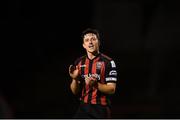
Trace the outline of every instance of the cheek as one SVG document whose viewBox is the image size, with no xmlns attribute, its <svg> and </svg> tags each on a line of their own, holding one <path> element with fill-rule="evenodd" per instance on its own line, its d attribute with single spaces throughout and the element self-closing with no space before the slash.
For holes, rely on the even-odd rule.
<svg viewBox="0 0 180 120">
<path fill-rule="evenodd" d="M 97 43 L 96 41 L 95 46 L 98 47 L 99 45 L 98 41 Z"/>
<path fill-rule="evenodd" d="M 88 45 L 84 43 L 83 46 L 85 48 L 89 47 L 88 46 Z"/>
</svg>

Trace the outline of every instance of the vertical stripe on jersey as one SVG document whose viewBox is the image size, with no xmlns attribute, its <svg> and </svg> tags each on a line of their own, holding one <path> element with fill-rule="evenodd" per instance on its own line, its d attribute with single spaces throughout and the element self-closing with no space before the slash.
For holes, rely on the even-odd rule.
<svg viewBox="0 0 180 120">
<path fill-rule="evenodd" d="M 91 104 L 97 104 L 96 100 L 97 92 L 97 88 L 93 89 L 95 88 L 93 88 L 91 100 Z M 99 58 L 100 57 L 96 58 L 93 62 L 92 70 L 91 73 L 93 74 L 97 74 L 97 63 L 99 59 Z"/>
<path fill-rule="evenodd" d="M 96 102 L 97 104 L 101 104 L 101 99 L 100 101 L 101 93 L 98 89 L 97 91 Z M 100 80 L 99 81 L 101 84 L 102 79 L 101 75 L 102 77 L 101 73 L 101 69 L 104 69 L 102 65 L 101 68 L 96 70 L 96 73 L 100 75 Z M 101 55 L 99 61 L 99 62 L 102 61 Z"/>
<path fill-rule="evenodd" d="M 109 73 L 108 74 L 109 67 L 107 66 L 111 63 L 107 64 L 109 63 L 104 64 L 106 65 L 105 74 L 105 78 L 106 78 Z M 110 104 L 110 102 L 109 97 L 110 96 L 106 95 L 106 102 L 109 106 Z M 105 83 L 107 83 L 106 80 L 105 81 Z"/>
<path fill-rule="evenodd" d="M 82 93 L 80 94 L 82 94 L 80 98 L 80 100 L 84 100 L 84 85 L 85 83 L 82 79 L 81 81 L 82 89 Z M 84 74 L 84 71 L 85 67 L 81 67 L 80 70 L 80 75 L 85 75 Z M 81 61 L 81 65 L 84 65 L 85 63 L 85 59 L 82 59 Z M 81 77 L 82 77 L 83 76 L 81 76 Z"/>
<path fill-rule="evenodd" d="M 101 83 L 104 84 L 105 82 L 105 63 L 103 61 L 102 65 L 101 74 Z M 103 93 L 100 99 L 102 105 L 106 105 L 107 104 L 106 101 L 106 97 Z"/>
<path fill-rule="evenodd" d="M 89 85 L 84 84 L 86 85 L 85 86 L 84 93 L 85 91 L 84 96 L 84 102 L 87 103 L 88 101 L 88 95 L 89 89 Z M 86 66 L 84 71 L 84 75 L 88 75 L 89 69 L 89 60 L 86 56 L 85 64 Z"/>
<path fill-rule="evenodd" d="M 90 103 L 92 98 L 92 87 L 91 89 L 89 85 L 88 84 L 89 89 L 88 90 L 88 101 L 86 102 Z M 88 60 L 90 61 L 89 64 L 89 73 L 91 74 L 92 73 L 92 69 L 93 61 L 95 60 Z"/>
</svg>

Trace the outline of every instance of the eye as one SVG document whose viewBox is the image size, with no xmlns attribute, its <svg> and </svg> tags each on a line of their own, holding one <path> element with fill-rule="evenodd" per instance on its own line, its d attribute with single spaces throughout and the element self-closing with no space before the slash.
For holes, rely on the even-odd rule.
<svg viewBox="0 0 180 120">
<path fill-rule="evenodd" d="M 93 37 L 92 40 L 95 41 L 97 39 Z"/>
<path fill-rule="evenodd" d="M 90 40 L 88 39 L 83 40 L 86 42 L 87 42 Z"/>
</svg>

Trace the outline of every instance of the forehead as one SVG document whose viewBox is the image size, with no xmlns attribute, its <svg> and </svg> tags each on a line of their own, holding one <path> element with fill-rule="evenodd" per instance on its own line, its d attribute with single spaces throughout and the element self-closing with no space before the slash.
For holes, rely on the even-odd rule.
<svg viewBox="0 0 180 120">
<path fill-rule="evenodd" d="M 97 37 L 96 34 L 92 33 L 88 33 L 84 35 L 84 38 L 93 37 Z"/>
</svg>

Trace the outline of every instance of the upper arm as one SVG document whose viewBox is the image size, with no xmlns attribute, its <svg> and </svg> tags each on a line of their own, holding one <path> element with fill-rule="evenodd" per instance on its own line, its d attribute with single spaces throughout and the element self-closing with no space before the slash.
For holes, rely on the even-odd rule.
<svg viewBox="0 0 180 120">
<path fill-rule="evenodd" d="M 116 65 L 114 61 L 112 60 L 110 61 L 109 61 L 106 67 L 106 73 L 105 80 L 107 84 L 111 83 L 113 83 L 111 84 L 115 86 L 117 81 L 117 74 Z"/>
</svg>

